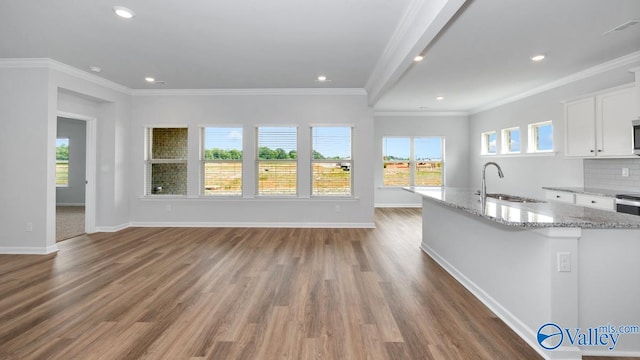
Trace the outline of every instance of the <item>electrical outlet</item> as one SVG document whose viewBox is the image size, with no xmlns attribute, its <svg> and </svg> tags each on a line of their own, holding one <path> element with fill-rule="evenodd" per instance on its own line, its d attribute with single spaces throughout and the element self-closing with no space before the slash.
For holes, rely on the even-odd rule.
<svg viewBox="0 0 640 360">
<path fill-rule="evenodd" d="M 33 230 L 33 223 L 31 222 L 27 222 L 26 225 L 25 231 L 28 232 L 32 232 Z"/>
<path fill-rule="evenodd" d="M 629 168 L 622 168 L 622 176 L 624 177 L 628 177 L 629 175 Z"/>
<path fill-rule="evenodd" d="M 557 255 L 557 264 L 558 272 L 571 272 L 571 253 L 567 252 L 558 252 Z"/>
</svg>

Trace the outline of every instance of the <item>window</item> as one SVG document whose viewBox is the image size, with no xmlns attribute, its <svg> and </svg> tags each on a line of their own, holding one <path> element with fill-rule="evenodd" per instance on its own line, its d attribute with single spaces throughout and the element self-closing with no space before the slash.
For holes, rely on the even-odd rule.
<svg viewBox="0 0 640 360">
<path fill-rule="evenodd" d="M 520 135 L 520 130 L 519 126 L 514 128 L 504 129 L 502 131 L 502 153 L 512 154 L 513 153 L 520 153 L 521 146 Z"/>
<path fill-rule="evenodd" d="M 238 196 L 242 195 L 242 127 L 207 127 L 202 129 L 202 152 L 201 156 L 202 164 L 202 195 L 233 195 Z"/>
<path fill-rule="evenodd" d="M 383 186 L 443 186 L 444 182 L 443 178 L 444 138 L 440 137 L 383 137 Z"/>
<path fill-rule="evenodd" d="M 546 121 L 544 122 L 530 124 L 528 129 L 529 137 L 529 152 L 535 153 L 540 152 L 553 152 L 553 126 L 552 121 Z"/>
<path fill-rule="evenodd" d="M 69 138 L 58 138 L 56 141 L 56 187 L 69 187 Z"/>
<path fill-rule="evenodd" d="M 145 195 L 187 195 L 187 164 L 188 142 L 188 128 L 147 128 L 146 168 L 146 182 Z"/>
<path fill-rule="evenodd" d="M 352 168 L 353 162 L 351 156 L 352 149 L 351 144 L 352 131 L 351 127 L 330 127 L 312 127 L 311 131 L 312 135 L 312 159 L 311 163 L 312 171 L 312 195 L 317 196 L 352 196 Z"/>
<path fill-rule="evenodd" d="M 258 195 L 297 195 L 297 127 L 274 126 L 270 127 L 266 126 L 257 128 L 257 185 Z"/>
<path fill-rule="evenodd" d="M 497 152 L 496 141 L 497 136 L 495 131 L 490 131 L 492 132 L 486 132 L 481 134 L 481 142 L 482 146 L 481 150 L 481 154 L 486 155 L 496 154 Z"/>
</svg>

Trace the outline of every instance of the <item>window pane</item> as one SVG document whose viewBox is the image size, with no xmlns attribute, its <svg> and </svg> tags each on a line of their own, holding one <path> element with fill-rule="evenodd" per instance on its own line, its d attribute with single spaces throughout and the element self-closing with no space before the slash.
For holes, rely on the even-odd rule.
<svg viewBox="0 0 640 360">
<path fill-rule="evenodd" d="M 346 160 L 351 158 L 351 127 L 312 127 L 312 134 L 313 159 L 344 159 Z"/>
<path fill-rule="evenodd" d="M 553 129 L 552 124 L 548 124 L 540 125 L 535 127 L 536 135 L 536 151 L 549 151 L 553 150 Z"/>
<path fill-rule="evenodd" d="M 318 163 L 313 163 L 312 195 L 330 195 L 351 196 L 351 162 L 320 162 Z"/>
<path fill-rule="evenodd" d="M 410 162 L 385 162 L 383 172 L 383 186 L 410 186 Z"/>
<path fill-rule="evenodd" d="M 160 195 L 187 195 L 187 163 L 152 163 L 151 166 L 150 183 L 148 187 L 151 194 Z"/>
<path fill-rule="evenodd" d="M 151 159 L 187 159 L 188 145 L 188 128 L 154 128 L 150 130 L 151 152 Z"/>
<path fill-rule="evenodd" d="M 297 127 L 258 127 L 258 159 L 263 160 L 277 160 L 297 159 Z"/>
<path fill-rule="evenodd" d="M 239 162 L 210 162 L 204 163 L 204 195 L 242 195 L 242 163 L 238 161 Z"/>
<path fill-rule="evenodd" d="M 491 154 L 495 154 L 497 151 L 496 144 L 496 134 L 497 133 L 493 132 L 486 135 L 487 139 L 486 141 L 487 149 L 487 153 Z"/>
<path fill-rule="evenodd" d="M 69 138 L 60 138 L 56 140 L 56 186 L 69 186 Z"/>
<path fill-rule="evenodd" d="M 401 138 L 389 137 L 387 138 L 383 138 L 383 156 L 385 161 L 394 160 L 410 160 L 410 138 Z"/>
<path fill-rule="evenodd" d="M 296 184 L 297 182 L 297 165 L 296 161 L 279 161 L 259 161 L 258 168 L 258 193 L 261 195 L 297 195 L 297 190 Z"/>
<path fill-rule="evenodd" d="M 206 160 L 242 160 L 242 128 L 228 127 L 209 127 L 204 129 L 204 145 L 203 158 Z"/>
<path fill-rule="evenodd" d="M 415 169 L 415 186 L 442 186 L 443 182 L 442 171 L 443 138 L 414 138 L 414 152 L 416 168 Z"/>
<path fill-rule="evenodd" d="M 520 152 L 520 130 L 518 129 L 512 129 L 514 130 L 510 130 L 509 135 L 510 133 L 509 140 L 509 146 L 510 152 Z"/>
</svg>

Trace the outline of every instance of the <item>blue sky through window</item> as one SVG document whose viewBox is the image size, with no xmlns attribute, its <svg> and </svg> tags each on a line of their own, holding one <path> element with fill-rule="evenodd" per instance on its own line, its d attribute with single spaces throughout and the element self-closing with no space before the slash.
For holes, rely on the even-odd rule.
<svg viewBox="0 0 640 360">
<path fill-rule="evenodd" d="M 242 128 L 226 127 L 210 127 L 205 129 L 205 149 L 239 150 L 242 151 Z"/>
<path fill-rule="evenodd" d="M 439 137 L 414 137 L 414 155 L 417 160 L 441 160 L 443 156 L 442 152 L 443 148 L 442 143 L 443 139 Z M 392 157 L 396 160 L 400 160 L 404 159 L 409 160 L 410 154 L 410 144 L 411 138 L 405 137 L 385 137 L 383 140 L 383 153 L 386 158 Z"/>
<path fill-rule="evenodd" d="M 326 158 L 351 159 L 351 127 L 323 127 L 313 127 L 312 131 L 313 145 L 313 150 L 321 154 Z"/>
<path fill-rule="evenodd" d="M 552 124 L 542 125 L 537 127 L 537 132 L 538 150 L 553 150 L 553 129 Z"/>
</svg>

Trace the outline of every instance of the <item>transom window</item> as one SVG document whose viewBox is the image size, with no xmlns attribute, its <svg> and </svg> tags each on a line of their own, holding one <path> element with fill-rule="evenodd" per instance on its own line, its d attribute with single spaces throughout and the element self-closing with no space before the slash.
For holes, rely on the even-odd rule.
<svg viewBox="0 0 640 360">
<path fill-rule="evenodd" d="M 520 153 L 521 149 L 520 130 L 519 126 L 514 128 L 504 129 L 502 131 L 502 153 L 510 154 L 513 153 Z"/>
<path fill-rule="evenodd" d="M 546 121 L 544 122 L 536 123 L 528 125 L 529 141 L 529 152 L 535 153 L 540 152 L 553 152 L 553 126 L 552 121 Z"/>
<path fill-rule="evenodd" d="M 312 138 L 312 158 L 311 162 L 312 176 L 312 195 L 317 196 L 352 196 L 352 127 L 346 127 L 320 126 L 311 128 Z"/>
<path fill-rule="evenodd" d="M 444 186 L 444 181 L 443 171 L 444 167 L 444 137 L 383 137 L 383 186 Z"/>
<path fill-rule="evenodd" d="M 242 135 L 244 130 L 240 127 L 207 127 L 202 129 L 202 152 L 201 156 L 202 166 L 202 188 L 201 190 L 203 195 L 217 195 L 242 196 L 242 176 L 243 142 Z"/>
<path fill-rule="evenodd" d="M 486 155 L 491 155 L 497 153 L 497 146 L 496 139 L 497 141 L 497 136 L 495 131 L 491 131 L 489 132 L 485 132 L 481 134 L 481 154 Z"/>
<path fill-rule="evenodd" d="M 257 177 L 257 191 L 258 195 L 297 195 L 297 128 L 289 126 L 261 126 L 257 128 L 257 154 L 256 159 Z"/>
</svg>

